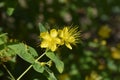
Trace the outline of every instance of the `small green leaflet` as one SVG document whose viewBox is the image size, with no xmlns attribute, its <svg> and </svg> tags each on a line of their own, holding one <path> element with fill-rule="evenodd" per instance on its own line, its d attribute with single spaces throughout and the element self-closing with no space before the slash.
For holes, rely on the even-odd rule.
<svg viewBox="0 0 120 80">
<path fill-rule="evenodd" d="M 64 69 L 64 63 L 60 60 L 58 58 L 53 52 L 46 52 L 46 56 L 52 60 L 54 62 L 57 69 L 60 73 L 62 73 Z"/>
<path fill-rule="evenodd" d="M 0 45 L 1 45 L 7 42 L 7 35 L 6 37 L 7 33 L 2 33 L 4 34 L 0 34 Z"/>
<path fill-rule="evenodd" d="M 40 34 L 42 32 L 46 32 L 47 30 L 40 22 L 39 24 L 39 28 Z"/>
<path fill-rule="evenodd" d="M 33 69 L 38 72 L 43 73 L 44 71 L 44 66 L 40 66 L 42 65 L 38 62 L 34 62 L 33 65 Z"/>
<path fill-rule="evenodd" d="M 12 7 L 8 8 L 7 9 L 7 13 L 10 17 L 13 13 L 14 11 L 14 8 L 10 8 Z"/>
<path fill-rule="evenodd" d="M 48 80 L 57 80 L 57 79 L 52 71 L 46 66 L 45 65 L 45 70 L 48 74 L 46 76 Z"/>
</svg>

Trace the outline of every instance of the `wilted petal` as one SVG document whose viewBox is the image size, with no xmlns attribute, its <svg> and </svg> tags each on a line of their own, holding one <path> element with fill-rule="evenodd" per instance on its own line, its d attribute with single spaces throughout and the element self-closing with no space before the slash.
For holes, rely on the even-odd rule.
<svg viewBox="0 0 120 80">
<path fill-rule="evenodd" d="M 56 30 L 57 29 L 52 29 L 50 32 L 50 36 L 53 37 L 57 37 L 58 33 Z"/>
</svg>

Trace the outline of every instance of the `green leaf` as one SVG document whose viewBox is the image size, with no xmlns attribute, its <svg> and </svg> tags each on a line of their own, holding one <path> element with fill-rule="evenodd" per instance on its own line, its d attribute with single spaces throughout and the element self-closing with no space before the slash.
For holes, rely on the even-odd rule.
<svg viewBox="0 0 120 80">
<path fill-rule="evenodd" d="M 0 77 L 4 75 L 3 71 L 0 70 Z"/>
<path fill-rule="evenodd" d="M 14 44 L 7 46 L 11 49 L 19 56 L 24 60 L 30 63 L 33 63 L 35 60 L 33 56 L 29 53 L 26 45 L 22 43 L 16 43 L 18 44 Z"/>
<path fill-rule="evenodd" d="M 54 62 L 57 69 L 60 73 L 62 73 L 64 69 L 64 63 L 60 60 L 58 58 L 53 52 L 46 52 L 46 56 L 48 57 Z"/>
<path fill-rule="evenodd" d="M 4 34 L 0 34 L 0 37 L 6 36 L 8 34 L 6 33 L 2 33 Z"/>
<path fill-rule="evenodd" d="M 13 49 L 7 48 L 6 53 L 8 54 L 5 56 L 12 56 L 16 55 L 16 54 Z"/>
<path fill-rule="evenodd" d="M 40 66 L 42 65 L 38 62 L 34 62 L 36 63 L 33 63 L 33 67 L 35 71 L 42 73 L 44 72 L 44 66 Z"/>
<path fill-rule="evenodd" d="M 99 46 L 98 43 L 93 42 L 89 42 L 88 44 L 90 47 L 97 48 Z"/>
<path fill-rule="evenodd" d="M 0 45 L 5 44 L 7 41 L 7 35 L 6 37 L 7 33 L 4 33 L 0 35 Z"/>
<path fill-rule="evenodd" d="M 37 57 L 38 55 L 35 49 L 29 46 L 28 45 L 28 50 L 30 54 L 34 57 Z"/>
<path fill-rule="evenodd" d="M 47 30 L 40 22 L 39 24 L 39 28 L 40 34 L 42 32 L 46 32 Z"/>
<path fill-rule="evenodd" d="M 18 53 L 18 57 L 19 56 L 24 60 L 30 63 L 34 63 L 35 60 L 33 56 L 30 54 L 26 52 L 27 53 L 23 52 L 20 52 L 22 53 Z"/>
<path fill-rule="evenodd" d="M 116 64 L 113 62 L 115 61 L 109 60 L 107 65 L 109 69 L 113 71 L 117 71 L 117 69 L 118 69 Z"/>
<path fill-rule="evenodd" d="M 19 56 L 24 60 L 30 63 L 34 63 L 35 59 L 34 58 L 31 54 L 27 52 L 27 47 L 23 44 L 22 43 L 20 47 L 19 45 L 19 49 L 21 49 L 20 53 L 18 53 L 18 57 Z"/>
<path fill-rule="evenodd" d="M 12 7 L 8 8 L 7 9 L 7 13 L 10 17 L 13 13 L 14 11 L 14 8 L 10 8 Z"/>
<path fill-rule="evenodd" d="M 47 80 L 57 80 L 57 79 L 52 71 L 46 66 L 45 67 L 45 71 L 49 74 L 45 76 L 49 79 Z"/>
<path fill-rule="evenodd" d="M 84 50 L 84 54 L 87 56 L 92 56 L 93 54 L 93 52 L 89 50 Z"/>
<path fill-rule="evenodd" d="M 23 43 L 12 43 L 14 44 L 9 44 L 7 47 L 12 50 L 15 52 L 13 53 L 20 53 L 21 52 L 21 48 L 20 48 L 22 44 Z"/>
</svg>

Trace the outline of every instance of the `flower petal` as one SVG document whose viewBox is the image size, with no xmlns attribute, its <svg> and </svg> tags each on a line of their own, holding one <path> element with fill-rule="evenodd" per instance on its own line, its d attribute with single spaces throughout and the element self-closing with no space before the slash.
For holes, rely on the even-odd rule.
<svg viewBox="0 0 120 80">
<path fill-rule="evenodd" d="M 57 29 L 52 29 L 50 32 L 50 36 L 53 37 L 57 37 L 58 33 L 56 30 Z"/>
<path fill-rule="evenodd" d="M 40 46 L 42 47 L 40 48 L 47 48 L 49 46 L 49 42 L 45 40 L 43 41 L 42 41 Z"/>
<path fill-rule="evenodd" d="M 51 51 L 55 51 L 57 49 L 56 44 L 54 44 L 50 45 L 50 47 Z"/>
<path fill-rule="evenodd" d="M 55 38 L 55 42 L 56 44 L 60 44 L 61 42 L 62 41 L 58 38 Z"/>
<path fill-rule="evenodd" d="M 72 49 L 71 45 L 69 43 L 65 43 L 66 46 L 70 49 Z"/>
<path fill-rule="evenodd" d="M 42 32 L 40 35 L 41 38 L 49 40 L 50 38 L 50 36 L 48 32 Z"/>
<path fill-rule="evenodd" d="M 62 30 L 58 30 L 59 36 L 60 37 L 62 38 L 64 35 L 64 34 Z"/>
<path fill-rule="evenodd" d="M 63 33 L 66 34 L 68 33 L 68 27 L 64 27 L 63 29 Z"/>
<path fill-rule="evenodd" d="M 72 35 L 70 38 L 69 36 L 68 42 L 73 43 L 75 42 L 75 39 Z"/>
</svg>

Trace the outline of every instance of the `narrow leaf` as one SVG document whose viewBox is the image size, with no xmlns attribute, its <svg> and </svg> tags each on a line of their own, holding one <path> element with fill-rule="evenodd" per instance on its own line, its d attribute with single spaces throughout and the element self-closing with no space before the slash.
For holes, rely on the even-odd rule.
<svg viewBox="0 0 120 80">
<path fill-rule="evenodd" d="M 57 79 L 52 71 L 46 66 L 45 67 L 45 71 L 49 74 L 45 76 L 49 79 L 47 80 L 57 80 Z"/>
<path fill-rule="evenodd" d="M 53 52 L 46 52 L 46 56 L 48 57 L 54 62 L 57 69 L 60 73 L 62 73 L 64 69 L 64 63 L 59 59 L 58 58 Z"/>
<path fill-rule="evenodd" d="M 39 24 L 39 28 L 40 34 L 42 32 L 46 32 L 47 30 L 40 22 Z"/>
</svg>

